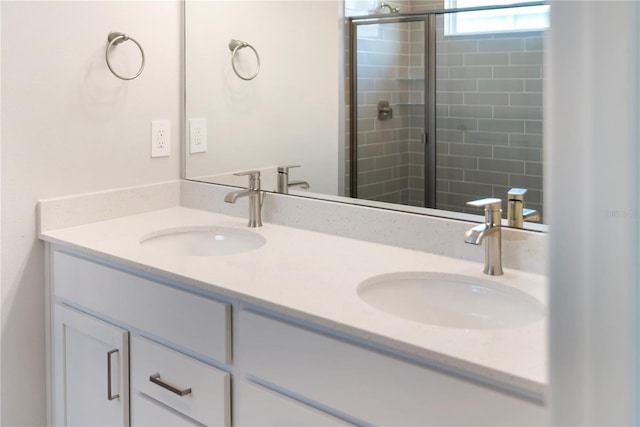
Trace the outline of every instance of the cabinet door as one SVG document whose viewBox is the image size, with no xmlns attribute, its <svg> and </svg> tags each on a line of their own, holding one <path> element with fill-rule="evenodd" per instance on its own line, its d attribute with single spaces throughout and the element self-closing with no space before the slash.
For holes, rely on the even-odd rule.
<svg viewBox="0 0 640 427">
<path fill-rule="evenodd" d="M 237 361 L 246 374 L 281 388 L 343 414 L 347 414 L 363 424 L 386 426 L 392 425 L 437 426 L 447 425 L 534 426 L 545 425 L 546 411 L 544 406 L 454 375 L 409 362 L 396 357 L 313 331 L 284 321 L 248 311 L 242 310 L 238 318 Z"/>
<path fill-rule="evenodd" d="M 321 411 L 268 389 L 252 383 L 239 380 L 234 386 L 234 425 L 238 427 L 265 427 L 269 426 L 290 427 L 302 427 L 306 426 L 313 427 L 344 427 L 353 425 Z"/>
<path fill-rule="evenodd" d="M 96 426 L 100 425 L 129 426 L 128 332 L 88 315 L 61 305 L 56 305 L 54 317 L 55 334 L 54 339 L 54 417 L 56 425 L 73 426 Z"/>
</svg>

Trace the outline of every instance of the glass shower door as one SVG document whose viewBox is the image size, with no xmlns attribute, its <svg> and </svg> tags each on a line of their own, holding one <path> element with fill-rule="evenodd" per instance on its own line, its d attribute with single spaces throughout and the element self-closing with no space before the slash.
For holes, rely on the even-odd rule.
<svg viewBox="0 0 640 427">
<path fill-rule="evenodd" d="M 350 52 L 351 64 L 350 85 L 351 113 L 349 167 L 350 196 L 363 199 L 417 206 L 432 206 L 428 200 L 435 197 L 433 184 L 429 185 L 427 116 L 428 98 L 428 58 L 425 54 L 428 42 L 428 17 L 373 20 L 361 22 L 352 22 Z"/>
</svg>

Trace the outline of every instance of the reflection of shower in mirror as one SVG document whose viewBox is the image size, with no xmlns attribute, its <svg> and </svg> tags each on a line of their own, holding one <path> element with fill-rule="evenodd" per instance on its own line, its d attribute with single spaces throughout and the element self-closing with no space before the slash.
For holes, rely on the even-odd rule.
<svg viewBox="0 0 640 427">
<path fill-rule="evenodd" d="M 261 170 L 263 190 L 455 218 L 472 214 L 465 201 L 490 197 L 506 200 L 503 209 L 506 224 L 508 190 L 512 188 L 527 189 L 526 208 L 535 210 L 544 221 L 543 190 L 543 86 L 544 28 L 496 32 L 492 21 L 504 18 L 518 23 L 533 13 L 528 4 L 485 7 L 483 19 L 471 19 L 477 10 L 444 9 L 455 2 L 437 0 L 384 2 L 384 13 L 375 13 L 383 4 L 376 0 L 356 0 L 242 2 L 221 0 L 214 2 L 185 2 L 185 63 L 186 117 L 207 119 L 207 152 L 185 153 L 185 179 L 241 186 L 246 183 L 234 181 L 233 173 L 245 170 Z M 238 36 L 259 45 L 263 66 L 257 79 L 241 82 L 229 64 L 229 48 L 224 42 L 213 47 L 202 40 L 231 40 Z M 247 68 L 254 64 L 251 49 L 242 49 Z M 341 7 L 347 17 L 347 25 L 336 29 Z M 300 32 L 300 23 L 305 22 L 305 37 L 291 37 Z M 541 229 L 528 221 L 524 218 L 524 229 Z M 240 18 L 246 16 L 262 16 L 258 22 Z M 285 169 L 287 165 L 303 165 L 303 168 Z"/>
<path fill-rule="evenodd" d="M 376 12 L 381 14 L 386 13 L 399 13 L 401 9 L 392 6 L 389 4 L 384 2 L 380 2 L 376 10 Z"/>
</svg>

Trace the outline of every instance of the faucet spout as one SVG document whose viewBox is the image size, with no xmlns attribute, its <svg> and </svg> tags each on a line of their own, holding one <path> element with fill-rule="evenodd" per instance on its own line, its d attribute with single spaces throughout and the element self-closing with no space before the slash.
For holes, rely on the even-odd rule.
<svg viewBox="0 0 640 427">
<path fill-rule="evenodd" d="M 224 200 L 225 202 L 230 203 L 235 203 L 239 198 L 244 197 L 250 196 L 254 194 L 257 194 L 259 192 L 256 190 L 237 190 L 239 191 L 230 192 L 225 195 Z"/>
<path fill-rule="evenodd" d="M 540 220 L 540 216 L 539 212 L 533 209 L 531 209 L 523 208 L 523 220 L 525 220 L 535 222 L 539 222 Z"/>
<path fill-rule="evenodd" d="M 309 183 L 305 181 L 289 181 L 288 186 L 290 188 L 296 187 L 298 188 L 305 189 L 309 189 L 310 187 Z"/>
<path fill-rule="evenodd" d="M 484 241 L 485 251 L 485 258 L 484 273 L 490 275 L 503 275 L 502 267 L 501 236 L 501 199 L 487 198 L 466 203 L 471 206 L 484 208 L 485 217 L 484 223 L 477 225 L 465 232 L 465 243 L 476 245 L 481 245 Z"/>
<path fill-rule="evenodd" d="M 249 175 L 249 184 L 247 189 L 239 190 L 230 192 L 225 195 L 224 201 L 228 203 L 235 203 L 240 198 L 245 197 L 249 197 L 249 221 L 248 226 L 253 228 L 262 226 L 261 212 L 263 200 L 263 193 L 260 187 L 260 171 L 249 171 L 236 174 L 238 176 Z"/>
<path fill-rule="evenodd" d="M 485 237 L 489 236 L 497 232 L 499 230 L 495 227 L 485 224 L 480 224 L 468 230 L 465 234 L 465 243 L 476 245 L 481 245 Z"/>
</svg>

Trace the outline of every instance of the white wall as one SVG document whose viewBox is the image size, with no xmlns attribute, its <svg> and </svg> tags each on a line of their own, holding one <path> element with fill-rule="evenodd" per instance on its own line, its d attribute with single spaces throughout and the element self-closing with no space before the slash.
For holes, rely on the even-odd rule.
<svg viewBox="0 0 640 427">
<path fill-rule="evenodd" d="M 1 319 L 2 425 L 41 425 L 45 423 L 43 262 L 41 244 L 35 239 L 35 205 L 40 198 L 176 179 L 180 175 L 178 158 L 180 87 L 180 10 L 178 2 L 1 2 L 1 164 Z M 638 279 L 636 266 L 638 253 L 638 128 L 638 4 L 634 2 L 557 2 L 552 7 L 550 102 L 548 114 L 549 203 L 551 235 L 551 402 L 556 422 L 581 425 L 592 423 L 621 424 L 637 423 L 637 336 Z M 108 73 L 102 56 L 107 32 L 114 30 L 128 31 L 144 45 L 149 63 L 141 79 L 123 83 Z M 168 159 L 148 159 L 148 121 L 157 118 L 171 119 L 173 125 L 174 155 Z M 236 36 L 261 41 L 255 35 L 243 32 Z"/>
<path fill-rule="evenodd" d="M 45 421 L 45 343 L 43 246 L 35 237 L 37 199 L 170 180 L 179 178 L 179 157 L 181 88 L 181 8 L 178 1 L 24 2 L 1 1 L 2 127 L 1 185 L 2 189 L 1 296 L 1 371 L 2 425 L 43 425 Z M 127 32 L 141 43 L 146 52 L 147 64 L 141 77 L 131 82 L 120 81 L 109 72 L 104 61 L 106 38 L 110 30 Z M 149 129 L 151 119 L 169 119 L 172 123 L 173 155 L 169 158 L 149 159 Z M 137 52 L 122 44 L 113 55 L 119 66 L 136 69 L 139 59 Z"/>
<path fill-rule="evenodd" d="M 639 425 L 639 311 L 640 279 L 638 270 L 640 234 L 639 126 L 640 80 L 640 2 L 552 1 L 551 6 L 551 29 L 549 35 L 549 76 L 545 94 L 549 94 L 546 113 L 545 148 L 549 173 L 547 178 L 550 237 L 550 367 L 552 419 L 555 425 Z"/>
<path fill-rule="evenodd" d="M 1 247 L 0 243 L 0 337 L 1 337 L 1 322 L 2 316 L 1 291 L 2 264 Z M 2 173 L 2 154 L 1 146 L 2 122 L 2 117 L 1 112 L 0 114 L 0 178 Z M 2 208 L 2 190 L 1 179 L 0 182 L 0 224 L 2 224 L 1 216 Z M 1 350 L 0 353 L 0 386 L 2 383 L 2 376 L 1 371 L 2 361 Z M 2 85 L 0 84 L 0 112 L 2 111 Z M 0 396 L 0 422 L 2 418 L 2 400 Z M 1 55 L 0 56 L 0 82 L 2 78 Z M 2 7 L 0 7 L 0 24 L 2 20 Z M 0 242 L 2 241 L 2 228 L 0 225 Z M 2 43 L 2 32 L 0 29 L 0 47 Z M 0 339 L 0 350 L 1 348 L 1 338 Z M 0 394 L 1 392 L 1 385 L 0 387 Z"/>
<path fill-rule="evenodd" d="M 340 127 L 342 98 L 338 90 L 342 83 L 340 68 L 341 55 L 341 2 L 336 0 L 309 1 L 233 1 L 188 2 L 186 15 L 189 23 L 187 31 L 187 118 L 206 118 L 208 122 L 208 152 L 187 156 L 187 177 L 198 177 L 282 165 L 297 164 L 303 167 L 291 171 L 291 178 L 309 181 L 314 192 L 338 194 L 338 165 L 342 132 Z M 228 44 L 231 39 L 245 40 L 256 48 L 261 58 L 261 71 L 253 81 L 243 81 L 232 72 Z M 248 76 L 254 71 L 255 59 L 249 48 L 239 51 L 237 65 Z"/>
</svg>

